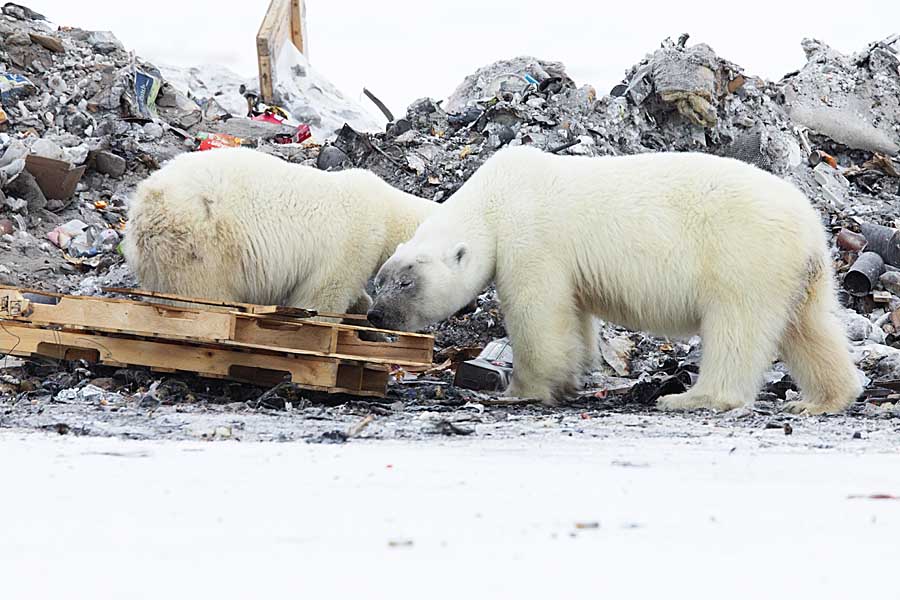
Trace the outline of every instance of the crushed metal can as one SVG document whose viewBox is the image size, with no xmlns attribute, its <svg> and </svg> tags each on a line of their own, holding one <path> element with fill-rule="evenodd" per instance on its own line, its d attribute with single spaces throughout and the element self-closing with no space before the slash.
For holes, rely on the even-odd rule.
<svg viewBox="0 0 900 600">
<path fill-rule="evenodd" d="M 460 364 L 455 374 L 454 385 L 463 388 L 484 391 L 503 391 L 508 387 L 513 369 L 513 358 L 512 347 L 508 338 L 504 337 L 490 342 L 475 359 L 469 360 Z"/>
</svg>

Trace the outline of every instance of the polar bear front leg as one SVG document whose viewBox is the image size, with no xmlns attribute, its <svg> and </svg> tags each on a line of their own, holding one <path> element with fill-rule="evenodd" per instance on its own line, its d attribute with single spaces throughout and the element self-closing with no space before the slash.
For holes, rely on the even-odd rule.
<svg viewBox="0 0 900 600">
<path fill-rule="evenodd" d="M 514 365 L 511 384 L 504 395 L 523 398 L 535 398 L 550 406 L 556 405 L 557 400 L 577 391 L 584 331 L 583 322 L 576 309 L 568 285 L 560 281 L 540 286 L 540 290 L 516 288 L 513 294 L 500 292 L 507 330 L 512 344 Z M 522 288 L 531 282 L 522 282 Z"/>
<path fill-rule="evenodd" d="M 755 318 L 755 312 L 744 307 L 734 309 L 722 308 L 714 310 L 704 316 L 701 331 L 703 346 L 698 382 L 685 393 L 664 396 L 658 399 L 658 407 L 668 410 L 691 410 L 704 408 L 721 411 L 726 411 L 753 404 L 759 389 L 766 369 L 773 359 L 786 317 L 782 319 L 776 317 L 766 325 Z"/>
</svg>

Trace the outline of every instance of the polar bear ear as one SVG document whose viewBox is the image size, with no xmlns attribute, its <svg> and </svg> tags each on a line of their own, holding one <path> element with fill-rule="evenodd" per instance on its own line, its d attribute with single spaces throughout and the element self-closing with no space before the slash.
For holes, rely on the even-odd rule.
<svg viewBox="0 0 900 600">
<path fill-rule="evenodd" d="M 446 256 L 446 261 L 450 266 L 454 267 L 462 265 L 467 258 L 469 253 L 469 248 L 463 241 L 454 246 L 451 252 Z"/>
</svg>

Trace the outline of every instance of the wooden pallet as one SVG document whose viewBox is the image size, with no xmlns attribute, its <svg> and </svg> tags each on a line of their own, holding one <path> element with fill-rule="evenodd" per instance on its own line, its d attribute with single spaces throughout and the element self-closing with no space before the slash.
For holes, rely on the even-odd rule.
<svg viewBox="0 0 900 600">
<path fill-rule="evenodd" d="M 110 365 L 141 365 L 162 371 L 183 371 L 262 384 L 288 380 L 313 390 L 384 396 L 390 364 L 411 367 L 431 366 L 434 337 L 416 333 L 392 332 L 292 316 L 287 313 L 253 305 L 235 305 L 183 298 L 197 308 L 187 308 L 116 298 L 70 296 L 39 291 L 0 287 L 0 352 L 21 356 L 37 355 L 63 359 L 83 359 Z M 360 332 L 380 332 L 392 335 L 389 341 L 368 341 L 360 338 Z"/>
<path fill-rule="evenodd" d="M 38 325 L 51 326 L 74 331 L 81 330 L 180 340 L 205 340 L 257 349 L 267 348 L 278 351 L 405 366 L 431 365 L 433 358 L 433 337 L 428 335 L 389 331 L 291 316 L 297 314 L 324 316 L 311 311 L 289 307 L 274 307 L 244 304 L 229 304 L 177 296 L 165 296 L 192 303 L 195 309 L 106 297 L 81 297 L 0 286 L 0 317 Z M 358 337 L 361 332 L 379 333 L 389 337 L 390 341 L 370 342 Z M 29 302 L 24 294 L 38 294 L 54 299 L 55 304 Z M 147 295 L 136 290 L 114 289 L 118 293 Z M 17 308 L 4 311 L 3 303 Z"/>
</svg>

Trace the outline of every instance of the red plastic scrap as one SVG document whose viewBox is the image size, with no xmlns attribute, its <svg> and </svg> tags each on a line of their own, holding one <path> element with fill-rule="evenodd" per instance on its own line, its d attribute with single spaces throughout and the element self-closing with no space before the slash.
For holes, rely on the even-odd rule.
<svg viewBox="0 0 900 600">
<path fill-rule="evenodd" d="M 206 134 L 201 140 L 198 151 L 203 151 L 217 148 L 232 147 L 236 147 L 241 146 L 244 140 L 234 136 L 226 134 L 217 134 Z"/>
</svg>

